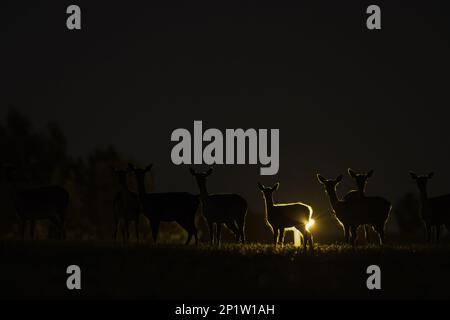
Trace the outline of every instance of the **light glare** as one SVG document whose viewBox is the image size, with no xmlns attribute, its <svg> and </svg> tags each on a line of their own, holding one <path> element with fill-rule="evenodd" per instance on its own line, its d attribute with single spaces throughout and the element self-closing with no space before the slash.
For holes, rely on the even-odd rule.
<svg viewBox="0 0 450 320">
<path fill-rule="evenodd" d="M 315 220 L 311 218 L 310 218 L 305 227 L 305 228 L 307 232 L 312 232 L 310 231 L 314 224 L 315 224 Z"/>
</svg>

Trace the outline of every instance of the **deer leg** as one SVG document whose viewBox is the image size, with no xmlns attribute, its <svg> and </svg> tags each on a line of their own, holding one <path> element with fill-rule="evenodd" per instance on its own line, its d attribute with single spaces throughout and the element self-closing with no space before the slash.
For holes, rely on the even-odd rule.
<svg viewBox="0 0 450 320">
<path fill-rule="evenodd" d="M 375 225 L 374 228 L 378 236 L 379 245 L 382 245 L 384 241 L 384 229 L 383 225 Z"/>
<path fill-rule="evenodd" d="M 308 234 L 309 241 L 311 249 L 315 248 L 314 247 L 313 235 L 312 234 L 308 232 L 307 234 Z"/>
<path fill-rule="evenodd" d="M 190 242 L 192 238 L 193 234 L 192 230 L 189 230 L 188 232 L 188 236 L 186 241 L 185 244 L 185 245 L 189 245 Z"/>
<path fill-rule="evenodd" d="M 30 237 L 33 241 L 34 237 L 35 225 L 35 220 L 31 219 L 33 220 L 30 220 Z"/>
<path fill-rule="evenodd" d="M 307 250 L 307 244 L 309 240 L 309 237 L 307 232 L 304 233 L 306 238 L 305 238 L 303 242 L 303 247 L 305 253 Z"/>
<path fill-rule="evenodd" d="M 383 244 L 385 239 L 383 238 L 385 238 L 384 231 L 384 224 L 381 224 L 378 228 L 378 232 L 380 240 L 380 245 L 382 245 Z"/>
<path fill-rule="evenodd" d="M 245 231 L 244 230 L 245 225 L 243 224 L 241 225 L 239 225 L 239 230 L 241 243 L 244 244 L 246 243 Z"/>
<path fill-rule="evenodd" d="M 436 230 L 436 243 L 439 243 L 441 225 L 439 224 L 438 224 L 435 226 Z"/>
<path fill-rule="evenodd" d="M 371 226 L 370 225 L 366 225 L 364 226 L 365 234 L 365 238 L 367 243 L 370 243 L 370 230 Z"/>
<path fill-rule="evenodd" d="M 117 240 L 118 224 L 118 222 L 119 221 L 115 220 L 114 224 L 113 237 L 115 243 Z"/>
<path fill-rule="evenodd" d="M 221 233 L 222 223 L 217 223 L 216 238 L 217 247 L 218 246 L 220 246 L 221 237 Z"/>
<path fill-rule="evenodd" d="M 65 238 L 65 235 L 64 224 L 61 219 L 57 216 L 53 216 L 55 217 L 51 218 L 51 221 L 56 227 L 59 231 L 60 233 L 60 238 L 63 239 Z"/>
<path fill-rule="evenodd" d="M 240 232 L 234 220 L 226 223 L 226 226 L 235 234 L 236 242 L 239 242 L 240 238 Z"/>
<path fill-rule="evenodd" d="M 139 218 L 138 218 L 134 221 L 135 225 L 135 229 L 137 242 L 139 243 Z"/>
<path fill-rule="evenodd" d="M 304 251 L 305 253 L 307 249 L 307 244 L 309 240 L 310 234 L 311 233 L 307 232 L 304 224 L 299 224 L 301 225 L 296 226 L 296 228 L 300 233 L 300 238 L 303 238 L 303 242 L 301 239 L 300 241 L 302 242 Z"/>
<path fill-rule="evenodd" d="M 187 241 L 186 239 L 185 245 L 188 245 L 190 242 L 194 233 L 195 225 L 191 225 L 193 224 L 186 221 L 177 221 L 179 225 L 185 229 L 188 234 Z"/>
<path fill-rule="evenodd" d="M 278 235 L 279 229 L 275 228 L 273 229 L 274 237 L 274 244 L 276 248 L 277 245 Z"/>
<path fill-rule="evenodd" d="M 212 246 L 214 243 L 214 226 L 212 222 L 208 222 L 209 231 L 210 239 L 210 245 Z"/>
<path fill-rule="evenodd" d="M 279 242 L 282 247 L 284 244 L 284 238 L 285 230 L 284 228 L 280 228 L 279 231 Z"/>
<path fill-rule="evenodd" d="M 351 226 L 350 228 L 351 234 L 351 242 L 352 246 L 355 246 L 357 233 L 357 228 L 359 227 L 355 226 Z"/>
<path fill-rule="evenodd" d="M 194 228 L 193 233 L 194 231 L 195 244 L 197 247 L 198 243 L 198 238 L 197 229 L 194 225 Z"/>
<path fill-rule="evenodd" d="M 349 244 L 347 243 L 349 243 L 350 231 L 350 226 L 344 226 L 344 231 L 345 243 Z"/>
<path fill-rule="evenodd" d="M 243 219 L 239 219 L 237 222 L 239 233 L 240 242 L 245 243 L 245 234 L 244 230 L 245 226 L 245 214 Z"/>
<path fill-rule="evenodd" d="M 194 236 L 195 240 L 195 244 L 198 245 L 198 241 L 197 230 L 195 222 L 195 219 L 190 220 L 190 219 L 187 221 L 182 223 L 184 224 L 182 225 L 184 228 L 188 233 L 188 238 L 186 242 L 186 245 L 190 243 L 192 236 Z M 180 224 L 181 226 L 181 223 Z"/>
<path fill-rule="evenodd" d="M 431 235 L 432 231 L 431 226 L 429 223 L 426 223 L 426 227 L 427 239 L 427 243 L 431 243 Z"/>
<path fill-rule="evenodd" d="M 313 246 L 313 237 L 311 232 L 306 231 L 306 229 L 304 225 L 300 225 L 300 226 L 296 228 L 301 232 L 302 235 L 304 235 L 303 239 L 304 245 L 305 248 L 307 246 L 305 245 L 309 242 L 310 247 L 312 250 Z"/>
<path fill-rule="evenodd" d="M 197 229 L 195 223 L 196 222 L 189 222 L 185 228 L 188 233 L 188 238 L 185 244 L 188 245 L 190 242 L 193 235 L 195 240 L 195 245 L 198 245 L 198 240 Z"/>
<path fill-rule="evenodd" d="M 122 219 L 122 224 L 120 220 L 119 221 L 119 225 L 121 229 L 122 237 L 123 244 L 127 243 L 126 242 L 126 237 L 124 223 Z"/>
<path fill-rule="evenodd" d="M 151 222 L 152 234 L 152 236 L 155 244 L 157 241 L 158 233 L 159 231 L 160 221 L 157 221 L 155 220 Z"/>
</svg>

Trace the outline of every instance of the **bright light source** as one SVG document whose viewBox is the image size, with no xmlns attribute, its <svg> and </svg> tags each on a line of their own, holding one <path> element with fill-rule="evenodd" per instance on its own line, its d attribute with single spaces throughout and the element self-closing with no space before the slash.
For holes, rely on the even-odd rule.
<svg viewBox="0 0 450 320">
<path fill-rule="evenodd" d="M 307 232 L 312 232 L 310 231 L 314 224 L 315 224 L 315 220 L 311 218 L 310 218 L 308 222 L 306 224 L 305 228 Z"/>
</svg>

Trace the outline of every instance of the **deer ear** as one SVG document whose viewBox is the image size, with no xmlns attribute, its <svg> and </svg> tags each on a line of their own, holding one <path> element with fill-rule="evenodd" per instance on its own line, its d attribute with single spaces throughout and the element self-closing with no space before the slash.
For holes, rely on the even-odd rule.
<svg viewBox="0 0 450 320">
<path fill-rule="evenodd" d="M 259 182 L 257 184 L 259 189 L 262 190 L 264 190 L 264 186 Z"/>
<path fill-rule="evenodd" d="M 410 171 L 409 173 L 412 179 L 417 179 L 417 176 L 414 172 Z"/>
<path fill-rule="evenodd" d="M 356 176 L 356 173 L 350 168 L 348 168 L 348 174 L 353 178 L 357 177 Z"/>
<path fill-rule="evenodd" d="M 429 180 L 430 179 L 434 176 L 434 172 L 430 172 L 428 175 Z"/>
<path fill-rule="evenodd" d="M 189 170 L 191 174 L 195 176 L 196 173 L 194 169 L 192 168 L 189 169 Z"/>
<path fill-rule="evenodd" d="M 209 168 L 206 173 L 206 176 L 209 176 L 213 171 L 213 169 L 211 168 Z"/>
<path fill-rule="evenodd" d="M 145 169 L 145 172 L 147 172 L 151 170 L 153 166 L 153 164 L 149 164 Z"/>
<path fill-rule="evenodd" d="M 274 191 L 278 190 L 280 183 L 278 182 L 271 188 L 272 190 L 273 191 Z"/>
<path fill-rule="evenodd" d="M 326 179 L 322 176 L 319 174 L 316 175 L 318 180 L 321 184 L 324 184 L 326 181 Z"/>
<path fill-rule="evenodd" d="M 129 163 L 128 164 L 128 169 L 131 171 L 135 170 L 135 166 L 133 164 Z"/>
<path fill-rule="evenodd" d="M 342 173 L 341 175 L 340 175 L 336 178 L 336 182 L 338 182 L 338 183 L 342 181 L 343 177 Z"/>
<path fill-rule="evenodd" d="M 372 176 L 374 172 L 374 170 L 372 169 L 368 172 L 367 176 L 369 177 L 373 177 Z"/>
</svg>

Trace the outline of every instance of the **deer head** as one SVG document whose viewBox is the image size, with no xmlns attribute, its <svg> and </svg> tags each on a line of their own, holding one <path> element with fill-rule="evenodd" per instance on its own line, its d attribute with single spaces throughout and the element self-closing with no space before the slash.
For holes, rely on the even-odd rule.
<svg viewBox="0 0 450 320">
<path fill-rule="evenodd" d="M 152 168 L 153 164 L 148 165 L 148 166 L 143 169 L 139 168 L 136 168 L 133 164 L 129 163 L 128 164 L 128 171 L 132 171 L 135 175 L 138 187 L 139 194 L 144 194 L 145 192 L 145 177 L 146 173 L 150 171 Z"/>
<path fill-rule="evenodd" d="M 271 187 L 267 187 L 258 182 L 258 187 L 263 194 L 264 198 L 267 200 L 272 200 L 273 191 L 274 193 L 279 187 L 280 183 L 278 182 Z"/>
<path fill-rule="evenodd" d="M 355 179 L 357 186 L 358 190 L 362 193 L 364 193 L 364 192 L 368 178 L 369 178 L 373 175 L 374 171 L 375 170 L 371 170 L 367 172 L 356 172 L 350 168 L 348 168 L 348 173 L 351 177 Z"/>
<path fill-rule="evenodd" d="M 198 172 L 196 171 L 192 168 L 190 168 L 190 173 L 195 177 L 196 181 L 200 188 L 202 188 L 206 186 L 206 181 L 208 176 L 212 174 L 213 170 L 214 169 L 210 168 L 206 171 L 202 172 Z"/>
<path fill-rule="evenodd" d="M 336 190 L 336 186 L 342 181 L 343 177 L 342 175 L 339 175 L 335 180 L 331 179 L 326 179 L 322 176 L 319 174 L 317 174 L 318 181 L 325 186 L 326 192 L 330 195 L 334 194 Z"/>
<path fill-rule="evenodd" d="M 410 172 L 409 171 L 411 178 L 415 180 L 421 193 L 426 194 L 428 180 L 432 178 L 434 174 L 435 173 L 431 172 L 426 175 L 418 175 L 415 173 L 411 171 Z"/>
</svg>

